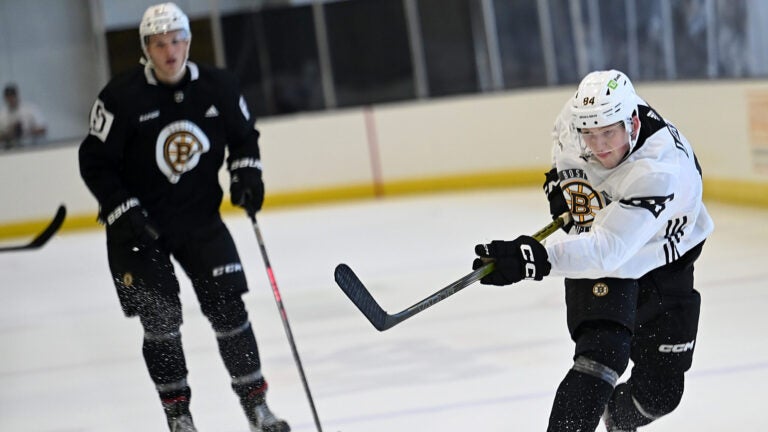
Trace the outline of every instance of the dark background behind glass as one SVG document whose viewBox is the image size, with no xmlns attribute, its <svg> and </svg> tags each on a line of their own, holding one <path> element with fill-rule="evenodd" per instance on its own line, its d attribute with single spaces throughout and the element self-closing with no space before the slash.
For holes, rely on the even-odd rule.
<svg viewBox="0 0 768 432">
<path fill-rule="evenodd" d="M 316 17 L 312 5 L 286 6 L 284 2 L 270 3 L 265 8 L 222 15 L 221 22 L 225 66 L 237 75 L 252 112 L 265 116 L 410 100 L 420 96 L 430 98 L 538 86 L 576 84 L 584 70 L 615 68 L 626 71 L 634 81 L 651 80 L 732 78 L 751 76 L 747 38 L 747 0 L 714 0 L 714 7 L 706 0 L 573 0 L 545 0 L 546 16 L 542 16 L 541 3 L 529 0 L 494 0 L 484 3 L 478 0 L 346 0 L 322 2 L 329 53 L 327 70 L 323 70 L 317 36 Z M 141 53 L 136 28 L 111 30 L 107 35 L 110 71 L 113 75 L 135 65 Z M 215 58 L 211 18 L 192 19 L 193 39 L 191 61 L 214 64 Z M 492 85 L 492 58 L 497 58 L 502 85 Z M 483 6 L 492 5 L 492 23 L 484 22 Z M 323 73 L 335 100 L 325 100 Z M 426 90 L 419 95 L 417 76 L 421 70 Z M 406 3 L 412 1 L 416 14 L 410 17 Z M 583 43 L 576 40 L 577 29 L 583 33 Z M 421 50 L 421 58 L 412 51 L 414 46 Z M 495 37 L 497 48 L 488 42 Z"/>
</svg>

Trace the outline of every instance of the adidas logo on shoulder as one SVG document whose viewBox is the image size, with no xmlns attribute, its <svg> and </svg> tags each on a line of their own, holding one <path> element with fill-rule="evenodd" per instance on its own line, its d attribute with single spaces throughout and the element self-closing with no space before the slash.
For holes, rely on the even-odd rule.
<svg viewBox="0 0 768 432">
<path fill-rule="evenodd" d="M 659 121 L 661 120 L 659 116 L 657 115 L 655 111 L 651 109 L 651 110 L 648 111 L 647 116 L 649 118 Z"/>
<path fill-rule="evenodd" d="M 210 118 L 217 117 L 219 116 L 219 112 L 214 105 L 211 105 L 206 112 L 205 115 L 206 118 Z"/>
</svg>

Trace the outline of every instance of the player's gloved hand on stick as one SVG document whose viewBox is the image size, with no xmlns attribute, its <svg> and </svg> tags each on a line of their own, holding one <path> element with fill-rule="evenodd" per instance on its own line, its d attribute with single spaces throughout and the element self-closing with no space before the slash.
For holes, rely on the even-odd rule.
<svg viewBox="0 0 768 432">
<path fill-rule="evenodd" d="M 480 244 L 475 247 L 475 252 L 480 258 L 475 259 L 473 263 L 473 269 L 479 268 L 490 260 L 495 261 L 495 270 L 480 280 L 481 284 L 492 285 L 507 285 L 519 282 L 524 279 L 541 280 L 550 273 L 551 265 L 548 260 L 548 255 L 543 245 L 532 237 L 523 235 L 512 241 L 505 241 L 495 240 L 488 244 Z"/>
<path fill-rule="evenodd" d="M 562 191 L 556 168 L 552 168 L 549 172 L 545 174 L 546 178 L 543 188 L 549 202 L 550 213 L 551 213 L 553 220 L 560 216 L 561 214 L 570 210 Z M 562 228 L 566 233 L 570 231 L 573 225 L 573 221 L 570 221 L 566 224 Z"/>
<path fill-rule="evenodd" d="M 261 164 L 259 160 L 251 158 L 246 158 L 232 161 L 229 168 L 231 180 L 230 187 L 230 197 L 233 205 L 244 208 L 249 215 L 253 215 L 262 208 L 264 197 L 264 186 L 262 178 Z"/>
<path fill-rule="evenodd" d="M 107 226 L 110 241 L 120 244 L 124 244 L 133 251 L 138 252 L 155 243 L 159 238 L 159 231 L 150 220 L 146 211 L 141 205 L 137 198 L 129 198 L 112 209 L 103 219 Z"/>
</svg>

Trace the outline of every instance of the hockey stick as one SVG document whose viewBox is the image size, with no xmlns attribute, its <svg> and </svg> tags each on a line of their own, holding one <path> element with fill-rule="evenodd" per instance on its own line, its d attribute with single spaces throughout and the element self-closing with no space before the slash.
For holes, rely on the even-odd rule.
<svg viewBox="0 0 768 432">
<path fill-rule="evenodd" d="M 382 331 L 386 330 L 445 299 L 489 274 L 494 270 L 495 266 L 494 262 L 489 262 L 424 299 L 402 311 L 391 315 L 383 310 L 350 267 L 345 264 L 339 264 L 335 270 L 335 280 L 341 289 L 377 330 Z M 571 217 L 569 213 L 564 213 L 531 236 L 540 242 L 569 222 Z"/>
<path fill-rule="evenodd" d="M 56 233 L 63 223 L 66 216 L 66 208 L 62 203 L 59 207 L 54 217 L 46 228 L 33 239 L 33 240 L 26 244 L 12 246 L 0 247 L 0 252 L 19 251 L 31 250 L 39 248 L 46 244 L 51 237 Z"/>
<path fill-rule="evenodd" d="M 303 384 L 304 389 L 308 399 L 316 427 L 318 432 L 322 432 L 320 421 L 315 406 L 302 365 L 288 320 L 287 315 L 267 253 L 263 238 L 254 214 L 249 214 L 266 270 L 272 289 L 275 300 L 280 313 L 282 322 Z"/>
</svg>

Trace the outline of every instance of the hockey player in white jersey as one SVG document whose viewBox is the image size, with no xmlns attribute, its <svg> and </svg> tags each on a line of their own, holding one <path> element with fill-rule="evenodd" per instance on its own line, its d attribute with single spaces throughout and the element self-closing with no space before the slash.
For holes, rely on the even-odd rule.
<svg viewBox="0 0 768 432">
<path fill-rule="evenodd" d="M 611 70 L 588 73 L 556 119 L 553 134 L 553 168 L 547 173 L 544 187 L 553 217 L 568 210 L 573 220 L 565 229 L 570 235 L 549 240 L 546 247 L 527 235 L 512 241 L 496 241 L 476 247 L 475 269 L 488 259 L 496 260 L 496 270 L 481 280 L 482 284 L 507 285 L 526 279 L 539 280 L 548 275 L 565 277 L 568 329 L 575 344 L 574 363 L 557 389 L 547 428 L 548 432 L 595 431 L 602 415 L 609 432 L 633 431 L 674 410 L 682 398 L 685 372 L 690 368 L 696 340 L 701 296 L 693 287 L 694 264 L 714 224 L 702 202 L 701 169 L 687 138 L 636 94 L 630 79 L 622 72 Z M 616 385 L 631 360 L 633 364 L 629 381 Z"/>
</svg>

